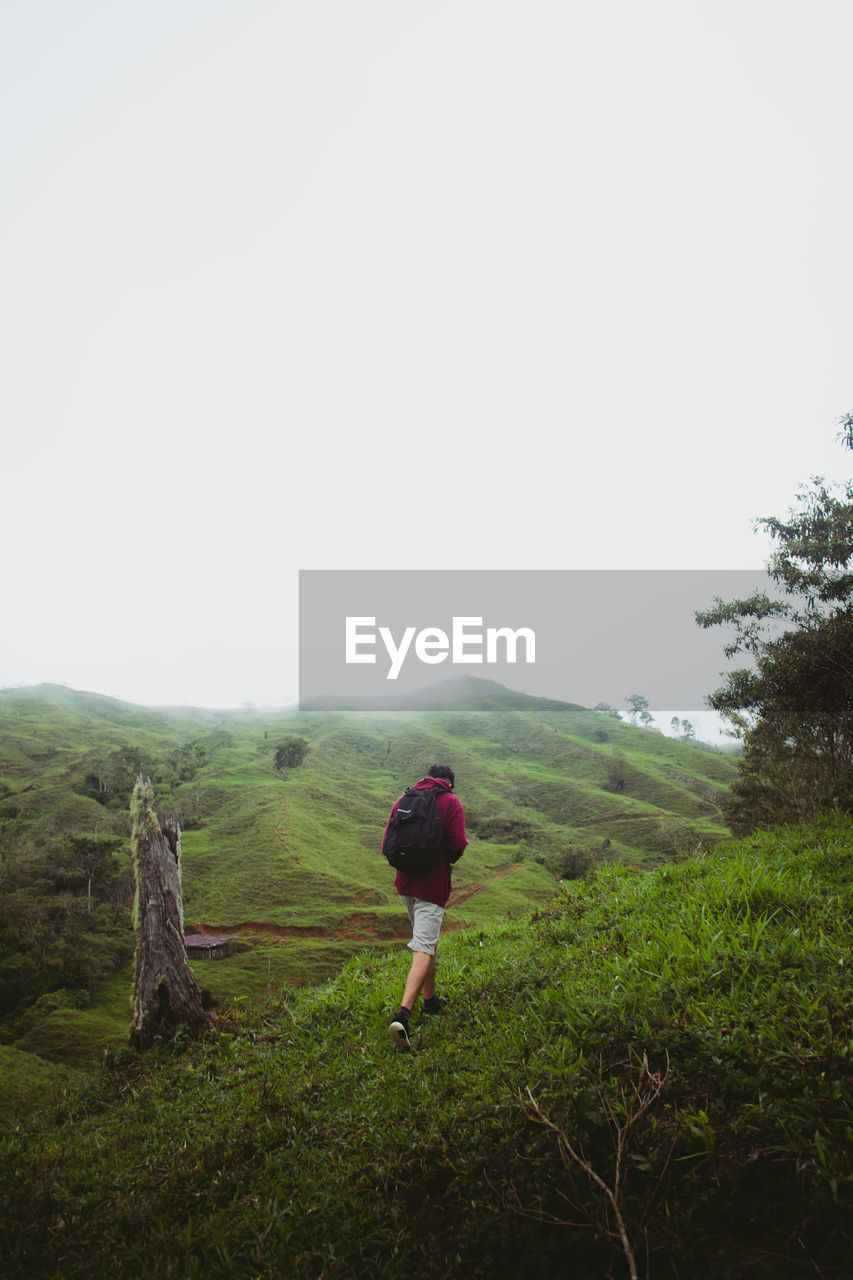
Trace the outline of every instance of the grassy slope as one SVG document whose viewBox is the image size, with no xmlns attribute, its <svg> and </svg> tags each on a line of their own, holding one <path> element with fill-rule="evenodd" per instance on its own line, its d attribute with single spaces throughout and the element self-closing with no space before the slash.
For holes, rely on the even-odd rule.
<svg viewBox="0 0 853 1280">
<path fill-rule="evenodd" d="M 393 799 L 436 757 L 452 759 L 473 826 L 491 821 L 491 839 L 476 847 L 486 860 L 494 849 L 507 861 L 520 850 L 525 860 L 573 847 L 598 860 L 608 839 L 607 856 L 655 863 L 686 840 L 722 834 L 718 804 L 734 769 L 728 760 L 573 706 L 511 695 L 504 706 L 497 697 L 487 709 L 418 713 L 292 713 L 281 711 L 216 712 L 174 708 L 151 710 L 51 685 L 36 689 L 0 692 L 0 785 L 6 792 L 2 812 L 16 814 L 6 838 L 21 831 L 37 839 L 88 824 L 117 822 L 95 799 L 75 793 L 88 761 L 131 746 L 156 760 L 177 744 L 199 739 L 208 746 L 209 759 L 194 779 L 158 798 L 164 806 L 179 805 L 184 813 L 185 900 L 188 916 L 233 925 L 240 913 L 274 924 L 322 924 L 340 913 L 323 909 L 331 878 L 340 882 L 337 895 L 351 907 L 360 893 L 387 894 L 387 869 L 377 855 L 377 835 Z M 306 736 L 313 747 L 307 764 L 283 782 L 271 766 L 277 739 L 293 732 Z M 502 814 L 525 826 L 520 840 L 513 840 L 511 823 L 500 832 Z M 512 896 L 495 907 L 501 914 Z"/>
<path fill-rule="evenodd" d="M 442 1020 L 415 1018 L 415 1052 L 395 1056 L 386 1038 L 387 1019 L 405 972 L 405 956 L 361 955 L 325 986 L 286 992 L 274 1004 L 183 1053 L 167 1046 L 140 1063 L 127 1052 L 63 1103 L 56 1115 L 8 1132 L 5 1148 L 1 1244 L 8 1275 L 120 1276 L 242 1277 L 477 1276 L 628 1275 L 600 1190 L 570 1157 L 560 1160 L 559 1132 L 611 1188 L 615 1180 L 615 1130 L 633 1115 L 623 1159 L 623 1216 L 643 1274 L 665 1277 L 845 1277 L 851 1274 L 851 986 L 849 923 L 853 894 L 853 823 L 838 820 L 759 836 L 645 874 L 609 866 L 527 918 L 470 930 L 444 943 L 440 978 L 453 1003 Z M 649 1075 L 665 1081 L 652 1098 Z"/>
<path fill-rule="evenodd" d="M 119 750 L 135 749 L 154 762 L 178 745 L 200 740 L 208 756 L 193 780 L 158 791 L 158 803 L 182 813 L 186 928 L 240 929 L 247 949 L 227 962 L 200 965 L 196 970 L 217 996 L 266 994 L 279 984 L 325 978 L 363 945 L 385 950 L 398 944 L 405 924 L 377 841 L 392 801 L 437 758 L 454 763 L 473 843 L 456 870 L 446 928 L 480 926 L 543 901 L 553 891 L 554 869 L 567 854 L 655 866 L 678 850 L 724 834 L 718 804 L 734 768 L 729 760 L 566 704 L 517 695 L 487 681 L 474 681 L 467 710 L 371 713 L 147 709 L 56 686 L 0 692 L 0 842 L 57 840 L 66 831 L 99 827 L 126 831 L 127 816 L 76 792 L 92 764 Z M 272 768 L 277 741 L 295 733 L 311 741 L 309 760 L 284 781 Z M 53 1015 L 43 1034 L 16 1046 L 58 1056 L 71 1041 L 71 1010 Z M 93 1046 L 117 1043 L 126 1035 L 126 1013 L 115 1014 L 110 986 L 96 1003 L 113 1027 L 101 1027 Z M 92 1010 L 83 1024 L 96 1031 Z"/>
</svg>

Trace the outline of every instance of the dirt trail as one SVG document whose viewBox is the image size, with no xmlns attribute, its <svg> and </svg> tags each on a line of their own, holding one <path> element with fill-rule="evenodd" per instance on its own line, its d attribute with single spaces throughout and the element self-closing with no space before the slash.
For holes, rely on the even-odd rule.
<svg viewBox="0 0 853 1280">
<path fill-rule="evenodd" d="M 287 809 L 286 796 L 282 790 L 282 799 L 280 803 L 282 807 L 282 814 L 273 828 L 273 833 L 288 861 L 294 865 L 301 863 L 302 859 L 287 837 Z"/>
<path fill-rule="evenodd" d="M 281 814 L 279 822 L 274 829 L 274 837 L 280 844 L 285 855 L 292 864 L 298 864 L 303 860 L 288 842 L 286 837 L 287 825 L 286 802 L 284 791 L 282 793 L 280 801 L 281 807 Z"/>
<path fill-rule="evenodd" d="M 475 894 L 487 888 L 490 881 L 483 883 L 477 883 L 452 891 L 448 904 L 448 908 L 458 907 L 470 899 Z M 512 864 L 500 869 L 489 879 L 493 880 L 506 878 L 516 873 L 523 864 Z"/>
</svg>

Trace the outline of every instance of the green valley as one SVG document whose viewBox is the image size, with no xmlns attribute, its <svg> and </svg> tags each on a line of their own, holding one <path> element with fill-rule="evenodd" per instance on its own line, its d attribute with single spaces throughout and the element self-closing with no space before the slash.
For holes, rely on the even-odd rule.
<svg viewBox="0 0 853 1280">
<path fill-rule="evenodd" d="M 604 861 L 652 868 L 725 834 L 718 807 L 735 768 L 728 758 L 572 705 L 524 696 L 485 680 L 470 679 L 449 685 L 445 705 L 416 712 L 150 709 L 54 685 L 0 692 L 0 844 L 5 875 L 0 883 L 2 1036 L 8 1049 L 37 1055 L 65 1069 L 124 1039 L 130 975 L 129 795 L 138 772 L 152 777 L 158 811 L 181 821 L 185 930 L 239 934 L 239 952 L 222 963 L 200 962 L 199 974 L 218 998 L 266 996 L 279 988 L 328 977 L 357 950 L 397 948 L 407 929 L 379 843 L 390 804 L 436 760 L 453 762 L 472 844 L 456 869 L 446 931 L 483 926 L 546 901 L 558 880 L 573 878 Z M 114 841 L 109 885 L 100 868 L 88 884 L 68 840 L 103 842 Z M 308 742 L 308 755 L 300 766 L 279 772 L 274 763 L 278 744 L 295 735 Z M 101 888 L 111 903 L 109 919 L 87 909 Z"/>
</svg>

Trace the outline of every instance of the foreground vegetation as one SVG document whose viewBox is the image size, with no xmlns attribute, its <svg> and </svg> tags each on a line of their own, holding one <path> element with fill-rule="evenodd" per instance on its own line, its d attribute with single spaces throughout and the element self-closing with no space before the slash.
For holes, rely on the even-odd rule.
<svg viewBox="0 0 853 1280">
<path fill-rule="evenodd" d="M 468 931 L 442 941 L 439 977 L 452 1002 L 445 1018 L 414 1018 L 414 1052 L 394 1055 L 385 1031 L 405 974 L 406 954 L 356 956 L 325 986 L 282 991 L 267 1005 L 232 1004 L 218 1033 L 193 1046 L 178 1036 L 141 1060 L 122 1049 L 49 1112 L 8 1128 L 3 1144 L 0 1250 L 6 1275 L 204 1277 L 519 1276 L 629 1276 L 680 1277 L 843 1277 L 853 1273 L 850 916 L 853 893 L 853 823 L 838 818 L 763 834 L 645 873 L 615 865 L 563 888 L 557 899 L 528 917 Z"/>
</svg>

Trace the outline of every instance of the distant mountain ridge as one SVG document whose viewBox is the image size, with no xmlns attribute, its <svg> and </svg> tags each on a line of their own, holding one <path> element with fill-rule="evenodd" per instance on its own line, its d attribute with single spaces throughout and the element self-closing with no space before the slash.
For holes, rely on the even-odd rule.
<svg viewBox="0 0 853 1280">
<path fill-rule="evenodd" d="M 303 702 L 300 706 L 301 711 L 346 710 L 371 710 L 377 712 L 400 710 L 451 710 L 512 708 L 525 709 L 578 705 L 513 690 L 489 678 L 466 675 L 457 675 L 413 691 L 390 693 L 379 702 L 375 699 L 346 698 L 335 694 L 323 695 Z"/>
</svg>

